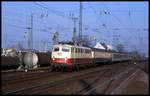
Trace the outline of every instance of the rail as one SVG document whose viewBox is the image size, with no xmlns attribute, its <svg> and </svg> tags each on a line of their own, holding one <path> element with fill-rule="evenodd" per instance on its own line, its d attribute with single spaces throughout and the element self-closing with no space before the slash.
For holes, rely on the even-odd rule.
<svg viewBox="0 0 150 96">
<path fill-rule="evenodd" d="M 134 68 L 132 68 L 128 69 L 128 70 L 123 72 L 116 76 L 112 77 L 106 81 L 105 81 L 102 83 L 93 88 L 88 91 L 83 94 L 86 95 L 90 93 L 98 88 L 103 86 L 111 81 L 115 79 L 119 79 L 120 76 L 124 74 L 129 72 L 129 71 L 133 69 Z"/>
<path fill-rule="evenodd" d="M 102 70 L 97 71 L 92 72 L 84 74 L 83 74 L 79 76 L 76 76 L 72 78 L 72 77 L 64 79 L 65 80 L 61 80 L 53 82 L 48 82 L 34 85 L 24 88 L 20 89 L 7 92 L 1 94 L 4 95 L 15 93 L 21 92 L 27 90 L 28 90 L 39 87 L 44 86 L 46 86 L 47 85 L 49 89 L 56 88 L 56 86 L 58 86 L 66 84 L 69 82 L 77 80 L 84 78 L 91 77 L 95 77 L 93 76 L 98 75 L 94 73 L 102 72 Z M 47 89 L 42 89 L 44 90 L 36 91 L 36 93 L 47 91 Z M 108 69 L 104 69 L 103 71 L 110 70 Z M 94 74 L 96 75 L 93 75 Z M 33 92 L 32 93 L 33 95 Z"/>
</svg>

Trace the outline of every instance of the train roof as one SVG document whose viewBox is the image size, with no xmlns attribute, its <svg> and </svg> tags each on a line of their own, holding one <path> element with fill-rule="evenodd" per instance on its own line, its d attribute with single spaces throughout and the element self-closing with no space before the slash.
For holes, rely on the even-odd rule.
<svg viewBox="0 0 150 96">
<path fill-rule="evenodd" d="M 80 48 L 91 49 L 91 48 L 83 46 L 76 45 L 63 43 L 59 43 L 59 44 L 53 46 L 58 46 L 62 45 L 70 47 L 74 47 L 73 46 L 77 48 Z"/>
<path fill-rule="evenodd" d="M 123 52 L 118 52 L 114 50 L 106 50 L 102 49 L 94 48 L 91 47 L 92 51 L 104 52 L 115 53 L 121 53 Z"/>
<path fill-rule="evenodd" d="M 90 47 L 85 46 L 81 46 L 78 44 L 75 45 L 74 43 L 70 42 L 60 42 L 56 45 L 60 45 L 71 46 L 69 47 L 74 46 L 78 48 L 82 48 L 91 49 L 93 51 L 106 52 L 113 53 L 117 53 L 128 54 L 123 52 L 118 52 L 114 50 L 107 50 L 101 49 Z"/>
</svg>

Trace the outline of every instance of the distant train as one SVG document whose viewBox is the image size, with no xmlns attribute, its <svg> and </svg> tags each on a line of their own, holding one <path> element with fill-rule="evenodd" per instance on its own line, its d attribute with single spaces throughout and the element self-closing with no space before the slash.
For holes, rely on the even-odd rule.
<svg viewBox="0 0 150 96">
<path fill-rule="evenodd" d="M 65 71 L 70 71 L 74 69 L 79 69 L 80 67 L 95 66 L 99 63 L 102 62 L 113 62 L 122 61 L 131 60 L 131 59 L 130 55 L 124 53 L 114 52 L 116 51 L 105 50 L 93 48 L 80 46 L 67 44 L 58 44 L 53 46 L 51 57 L 51 65 L 53 70 L 56 71 L 60 71 L 58 70 Z"/>
</svg>

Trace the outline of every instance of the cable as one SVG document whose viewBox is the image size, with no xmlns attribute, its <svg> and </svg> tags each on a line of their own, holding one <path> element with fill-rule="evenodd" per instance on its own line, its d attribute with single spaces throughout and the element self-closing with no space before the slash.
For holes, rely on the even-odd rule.
<svg viewBox="0 0 150 96">
<path fill-rule="evenodd" d="M 24 23 L 26 22 L 18 19 L 16 19 L 7 17 L 3 17 L 3 21 L 7 20 L 12 21 L 13 21 L 13 24 L 15 20 L 16 21 Z"/>
<path fill-rule="evenodd" d="M 72 20 L 72 18 L 64 15 L 61 15 L 64 13 L 59 11 L 53 10 L 42 5 L 38 3 L 35 2 L 33 3 L 43 8 L 47 9 L 47 10 L 52 12 L 56 14 L 57 15 L 61 16 L 70 20 Z M 91 30 L 99 33 L 99 31 L 95 30 L 97 29 L 91 28 L 87 25 L 82 24 L 82 25 L 87 26 L 89 27 L 87 28 Z"/>
<path fill-rule="evenodd" d="M 90 6 L 90 7 L 97 16 L 100 20 L 101 19 L 98 14 L 97 15 L 95 8 L 94 10 L 93 6 Z M 107 32 L 108 31 L 107 27 L 103 27 L 106 28 Z M 101 22 L 104 24 L 106 23 Z"/>
<path fill-rule="evenodd" d="M 23 29 L 27 29 L 27 27 L 21 26 L 10 24 L 4 24 L 6 25 L 14 27 Z"/>
<path fill-rule="evenodd" d="M 15 12 L 13 12 L 3 11 L 6 12 L 14 14 L 15 18 L 17 15 L 17 14 L 21 15 L 16 18 L 20 18 L 20 16 L 30 17 L 31 16 L 26 14 Z M 35 17 L 34 18 L 34 22 L 39 22 L 41 25 L 41 21 L 37 19 L 40 19 Z M 8 15 L 4 15 L 2 16 L 8 18 L 6 17 L 10 15 Z M 44 23 L 42 23 L 46 25 L 48 24 Z M 21 19 L 23 19 L 22 17 Z M 14 19 L 14 18 L 13 17 L 13 19 Z"/>
<path fill-rule="evenodd" d="M 67 16 L 63 15 L 64 13 L 59 11 L 53 10 L 42 5 L 38 3 L 35 2 L 33 3 L 41 7 L 46 9 L 50 12 L 56 13 L 55 14 L 63 17 L 68 19 L 72 20 L 72 18 Z"/>
<path fill-rule="evenodd" d="M 113 13 L 108 6 L 106 6 L 103 2 L 104 8 L 105 6 L 110 13 L 111 11 L 111 15 L 115 17 L 118 22 L 124 26 L 124 25 L 118 17 L 113 14 Z"/>
</svg>

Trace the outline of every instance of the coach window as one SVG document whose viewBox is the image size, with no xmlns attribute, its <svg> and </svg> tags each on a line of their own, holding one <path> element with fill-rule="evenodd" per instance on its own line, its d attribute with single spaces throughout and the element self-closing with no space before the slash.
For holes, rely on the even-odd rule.
<svg viewBox="0 0 150 96">
<path fill-rule="evenodd" d="M 89 50 L 89 54 L 91 54 L 91 50 Z"/>
<path fill-rule="evenodd" d="M 86 48 L 86 53 L 88 53 L 88 50 Z"/>
<path fill-rule="evenodd" d="M 59 51 L 59 48 L 54 48 L 55 53 L 56 52 Z"/>
<path fill-rule="evenodd" d="M 89 50 L 85 49 L 85 53 L 88 53 L 88 51 Z"/>
<path fill-rule="evenodd" d="M 74 52 L 74 48 L 72 46 L 71 51 L 72 52 Z"/>
<path fill-rule="evenodd" d="M 89 53 L 89 50 L 87 48 L 87 53 Z"/>
<path fill-rule="evenodd" d="M 77 48 L 75 48 L 75 52 L 77 53 Z"/>
<path fill-rule="evenodd" d="M 83 49 L 81 47 L 81 53 L 83 53 Z"/>
<path fill-rule="evenodd" d="M 85 49 L 83 49 L 83 53 L 85 53 Z"/>
</svg>

